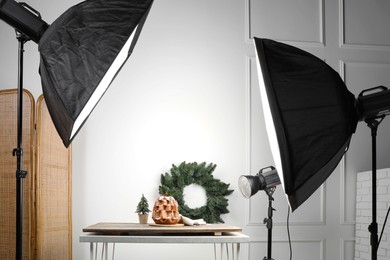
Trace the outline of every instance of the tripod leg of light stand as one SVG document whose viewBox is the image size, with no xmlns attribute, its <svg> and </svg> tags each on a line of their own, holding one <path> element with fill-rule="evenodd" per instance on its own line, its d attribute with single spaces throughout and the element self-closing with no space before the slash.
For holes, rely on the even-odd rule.
<svg viewBox="0 0 390 260">
<path fill-rule="evenodd" d="M 272 257 L 272 235 L 273 221 L 272 219 L 273 215 L 273 211 L 275 210 L 272 206 L 272 201 L 274 200 L 272 196 L 275 190 L 275 187 L 271 187 L 271 188 L 265 190 L 268 196 L 269 205 L 268 208 L 268 218 L 265 218 L 264 221 L 264 225 L 265 223 L 268 230 L 267 252 L 267 257 L 264 257 L 263 260 L 274 260 Z"/>
</svg>

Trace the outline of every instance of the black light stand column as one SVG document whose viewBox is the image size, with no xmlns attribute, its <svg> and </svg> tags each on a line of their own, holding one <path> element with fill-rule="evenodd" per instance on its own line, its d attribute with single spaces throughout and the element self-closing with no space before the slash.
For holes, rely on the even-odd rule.
<svg viewBox="0 0 390 260">
<path fill-rule="evenodd" d="M 17 147 L 13 151 L 13 156 L 17 156 L 16 183 L 16 260 L 22 260 L 23 254 L 23 178 L 25 178 L 27 174 L 27 171 L 22 170 L 22 159 L 23 155 L 22 142 L 22 134 L 23 112 L 23 60 L 24 46 L 25 42 L 29 40 L 25 35 L 16 32 L 19 44 L 18 49 L 18 80 L 17 103 Z"/>
<path fill-rule="evenodd" d="M 277 187 L 272 187 L 265 190 L 265 191 L 268 196 L 269 203 L 268 210 L 268 218 L 265 218 L 264 221 L 264 225 L 265 223 L 268 230 L 267 252 L 267 257 L 264 257 L 263 260 L 275 260 L 271 257 L 272 253 L 272 235 L 273 221 L 272 219 L 273 215 L 273 211 L 275 210 L 272 206 L 272 201 L 274 200 L 272 196 L 276 188 Z"/>
<path fill-rule="evenodd" d="M 379 125 L 384 118 L 384 116 L 378 119 L 380 120 L 375 119 L 371 119 L 366 121 L 367 125 L 371 129 L 372 143 L 372 223 L 370 224 L 368 229 L 370 233 L 371 249 L 371 260 L 377 260 L 378 240 L 378 235 L 377 212 L 377 198 L 376 194 L 377 190 L 377 183 L 376 178 L 377 180 L 376 152 L 376 142 L 377 130 Z"/>
</svg>

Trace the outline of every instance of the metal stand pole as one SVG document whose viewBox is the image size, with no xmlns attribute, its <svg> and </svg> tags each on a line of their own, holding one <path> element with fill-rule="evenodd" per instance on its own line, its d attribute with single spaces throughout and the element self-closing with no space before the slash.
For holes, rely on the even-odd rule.
<svg viewBox="0 0 390 260">
<path fill-rule="evenodd" d="M 23 60 L 24 44 L 28 39 L 27 37 L 17 32 L 17 39 L 19 43 L 18 50 L 18 81 L 17 104 L 17 147 L 13 151 L 13 156 L 17 156 L 17 160 L 16 165 L 17 165 L 16 174 L 16 260 L 22 260 L 23 254 L 23 178 L 26 178 L 27 172 L 22 169 L 22 159 L 23 155 L 22 142 L 22 132 L 23 110 Z"/>
<path fill-rule="evenodd" d="M 377 183 L 376 178 L 377 180 L 376 151 L 376 143 L 377 129 L 382 120 L 383 120 L 384 116 L 377 120 L 375 119 L 365 121 L 371 130 L 372 142 L 372 222 L 369 226 L 368 229 L 370 233 L 371 249 L 371 260 L 377 260 L 378 240 L 378 235 L 377 212 Z"/>
<path fill-rule="evenodd" d="M 273 211 L 275 211 L 275 210 L 272 206 L 272 201 L 274 200 L 272 196 L 276 188 L 274 187 L 272 187 L 265 190 L 266 194 L 267 192 L 269 202 L 268 211 L 268 218 L 265 218 L 263 222 L 265 223 L 268 230 L 267 252 L 267 257 L 264 257 L 263 260 L 275 260 L 271 257 L 272 253 L 272 235 L 273 221 L 272 219 L 273 215 Z"/>
</svg>

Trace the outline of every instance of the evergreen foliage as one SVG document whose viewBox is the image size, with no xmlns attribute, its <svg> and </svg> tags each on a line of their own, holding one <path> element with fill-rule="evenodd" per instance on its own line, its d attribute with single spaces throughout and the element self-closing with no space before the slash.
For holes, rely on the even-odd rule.
<svg viewBox="0 0 390 260">
<path fill-rule="evenodd" d="M 149 210 L 148 200 L 147 202 L 147 200 L 144 196 L 144 194 L 142 194 L 142 196 L 137 206 L 136 213 L 141 214 L 147 214 L 152 211 Z"/>
<path fill-rule="evenodd" d="M 166 194 L 175 198 L 179 205 L 179 211 L 181 215 L 194 219 L 198 219 L 203 218 L 208 223 L 213 223 L 224 222 L 219 215 L 229 213 L 227 208 L 228 204 L 228 199 L 224 197 L 231 194 L 234 190 L 229 190 L 229 184 L 224 183 L 213 177 L 212 173 L 215 169 L 217 165 L 211 163 L 207 165 L 205 162 L 199 164 L 195 162 L 191 163 L 182 162 L 179 166 L 173 164 L 170 173 L 161 174 L 161 184 L 159 187 L 159 194 Z M 207 201 L 206 205 L 198 208 L 193 209 L 186 205 L 183 198 L 183 188 L 193 183 L 201 186 L 206 190 Z"/>
</svg>

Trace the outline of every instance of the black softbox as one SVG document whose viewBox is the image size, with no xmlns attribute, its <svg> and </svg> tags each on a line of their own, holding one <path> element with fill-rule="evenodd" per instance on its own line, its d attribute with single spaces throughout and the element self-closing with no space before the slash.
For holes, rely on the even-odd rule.
<svg viewBox="0 0 390 260">
<path fill-rule="evenodd" d="M 48 108 L 55 126 L 66 147 L 67 148 L 118 72 L 131 53 L 136 43 L 141 30 L 152 4 L 154 0 L 89 0 L 72 7 L 58 18 L 47 30 L 39 41 L 39 48 L 41 60 L 40 65 L 40 71 L 43 91 Z"/>
<path fill-rule="evenodd" d="M 355 97 L 348 90 L 337 72 L 320 59 L 298 48 L 271 40 L 254 38 L 258 62 L 259 81 L 268 134 L 274 159 L 279 176 L 291 207 L 293 211 L 312 195 L 316 190 L 330 175 L 348 148 L 351 136 L 355 131 L 358 120 L 355 104 Z"/>
</svg>

